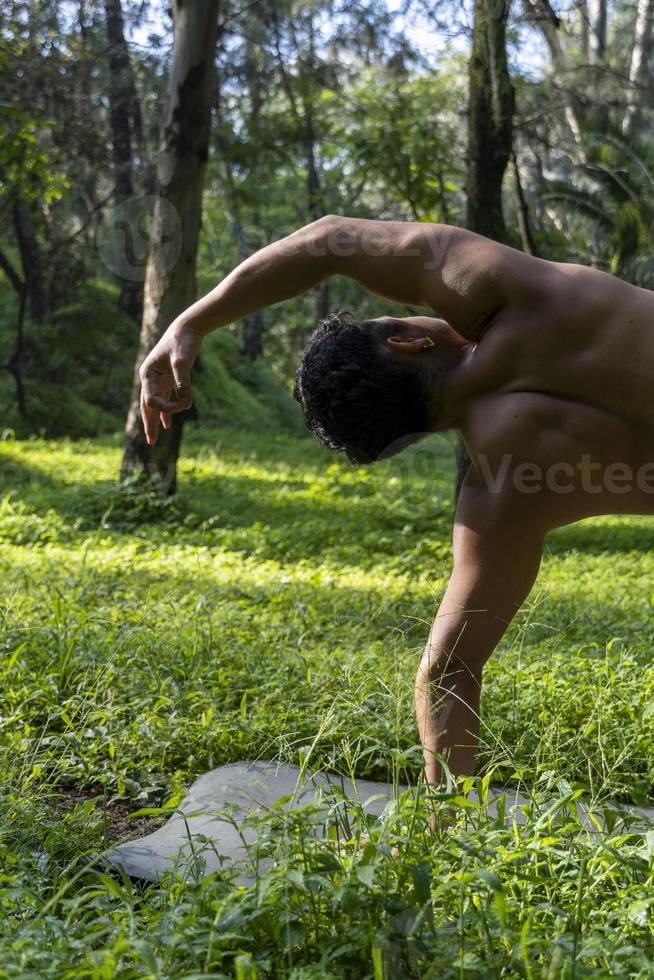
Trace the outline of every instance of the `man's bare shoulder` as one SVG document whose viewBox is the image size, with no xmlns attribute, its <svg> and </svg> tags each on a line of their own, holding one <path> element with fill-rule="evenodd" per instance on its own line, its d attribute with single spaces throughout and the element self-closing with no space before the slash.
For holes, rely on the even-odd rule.
<svg viewBox="0 0 654 980">
<path fill-rule="evenodd" d="M 574 318 L 586 323 L 638 293 L 646 293 L 605 273 L 579 264 L 555 262 L 530 255 L 462 228 L 438 223 L 366 219 L 333 214 L 322 219 L 330 274 L 346 275 L 371 292 L 393 301 L 417 307 L 429 307 L 449 322 L 454 329 L 469 340 L 478 340 L 490 318 L 500 311 L 514 312 L 520 316 L 536 311 L 569 324 Z"/>
<path fill-rule="evenodd" d="M 621 292 L 631 291 L 634 287 L 615 276 L 594 267 L 576 263 L 550 262 L 549 264 L 561 283 L 561 288 L 570 287 L 570 291 L 584 301 L 592 303 L 617 290 Z"/>
<path fill-rule="evenodd" d="M 593 273 L 584 267 L 565 265 L 527 254 L 519 250 L 460 228 L 449 228 L 440 243 L 440 252 L 434 247 L 430 247 L 431 254 L 438 254 L 440 261 L 439 271 L 443 284 L 455 294 L 474 299 L 475 306 L 486 313 L 484 320 L 498 312 L 537 310 L 543 312 L 547 309 L 565 311 L 572 297 L 578 292 L 578 277 L 582 275 L 582 270 Z M 483 324 L 464 335 L 476 340 L 483 329 Z M 435 229 L 427 235 L 438 235 Z M 435 282 L 433 276 L 427 287 Z M 416 236 L 421 233 L 416 229 Z"/>
</svg>

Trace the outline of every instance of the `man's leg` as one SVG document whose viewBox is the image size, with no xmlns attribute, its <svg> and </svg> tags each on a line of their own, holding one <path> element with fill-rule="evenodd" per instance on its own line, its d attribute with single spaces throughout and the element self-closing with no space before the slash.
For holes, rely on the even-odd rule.
<svg viewBox="0 0 654 980">
<path fill-rule="evenodd" d="M 455 778 L 474 774 L 480 727 L 479 712 L 482 670 L 532 586 L 540 564 L 544 532 L 534 517 L 534 509 L 525 505 L 532 498 L 512 496 L 508 502 L 474 485 L 463 484 L 453 531 L 453 566 L 451 576 L 435 617 L 418 672 L 415 695 L 418 727 L 424 750 L 427 780 L 431 785 L 443 782 L 442 765 L 435 756 L 439 753 Z"/>
<path fill-rule="evenodd" d="M 457 432 L 456 437 L 455 455 L 456 473 L 454 497 L 454 504 L 455 510 L 464 481 L 471 465 L 471 460 L 461 436 Z"/>
<path fill-rule="evenodd" d="M 474 775 L 476 757 L 479 741 L 479 717 L 482 665 L 466 663 L 452 654 L 435 655 L 428 645 L 420 664 L 415 684 L 415 705 L 419 734 L 423 747 L 427 780 L 429 784 L 440 784 L 446 782 L 438 755 L 443 758 L 453 776 Z"/>
</svg>

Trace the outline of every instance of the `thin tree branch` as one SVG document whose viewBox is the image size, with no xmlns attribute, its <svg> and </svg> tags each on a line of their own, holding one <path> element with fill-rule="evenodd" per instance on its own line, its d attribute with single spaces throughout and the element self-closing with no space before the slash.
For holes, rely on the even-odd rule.
<svg viewBox="0 0 654 980">
<path fill-rule="evenodd" d="M 8 258 L 2 250 L 0 250 L 0 267 L 5 273 L 15 290 L 22 296 L 25 288 L 25 284 L 16 271 Z"/>
</svg>

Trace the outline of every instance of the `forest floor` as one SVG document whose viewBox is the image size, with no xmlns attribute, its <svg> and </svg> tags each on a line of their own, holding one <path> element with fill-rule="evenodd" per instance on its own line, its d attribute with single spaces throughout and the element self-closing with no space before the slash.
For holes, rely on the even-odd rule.
<svg viewBox="0 0 654 980">
<path fill-rule="evenodd" d="M 506 825 L 460 797 L 443 801 L 456 813 L 451 829 L 436 838 L 428 832 L 428 809 L 403 798 L 378 821 L 355 820 L 353 834 L 368 833 L 366 845 L 340 849 L 307 833 L 318 818 L 310 809 L 259 817 L 262 845 L 276 860 L 251 889 L 236 885 L 228 868 L 202 881 L 165 880 L 144 886 L 108 872 L 97 856 L 112 843 L 154 829 L 196 775 L 228 761 L 279 758 L 366 777 L 415 784 L 421 771 L 411 694 L 417 662 L 449 571 L 452 476 L 451 448 L 440 436 L 374 468 L 354 468 L 307 439 L 201 429 L 188 435 L 175 501 L 116 487 L 120 440 L 0 442 L 0 777 L 3 781 L 0 850 L 0 977 L 265 977 L 322 978 L 651 977 L 654 959 L 654 834 L 616 824 L 606 835 L 585 834 L 575 804 L 581 797 L 601 809 L 607 799 L 651 805 L 654 794 L 654 521 L 602 517 L 551 534 L 538 583 L 485 671 L 479 793 L 491 782 L 533 794 L 524 826 Z"/>
</svg>

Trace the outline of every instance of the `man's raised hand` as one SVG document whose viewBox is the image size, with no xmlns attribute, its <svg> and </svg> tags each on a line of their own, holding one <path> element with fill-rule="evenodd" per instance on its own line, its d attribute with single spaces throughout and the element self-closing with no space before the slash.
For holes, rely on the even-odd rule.
<svg viewBox="0 0 654 980">
<path fill-rule="evenodd" d="M 140 369 L 141 387 L 141 413 L 147 442 L 152 445 L 156 442 L 161 424 L 166 428 L 170 427 L 172 414 L 191 407 L 192 403 L 191 370 L 201 346 L 201 335 L 192 327 L 173 323 L 145 359 Z"/>
</svg>

